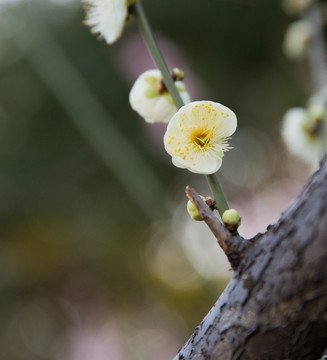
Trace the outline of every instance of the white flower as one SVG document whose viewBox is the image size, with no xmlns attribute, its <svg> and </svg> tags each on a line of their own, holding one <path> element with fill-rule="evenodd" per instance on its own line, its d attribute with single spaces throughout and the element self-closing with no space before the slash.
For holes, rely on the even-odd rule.
<svg viewBox="0 0 327 360">
<path fill-rule="evenodd" d="M 287 29 L 285 35 L 283 44 L 283 48 L 285 55 L 291 59 L 298 59 L 302 58 L 306 51 L 310 40 L 313 34 L 312 28 L 308 22 L 304 20 L 300 20 L 290 24 Z"/>
<path fill-rule="evenodd" d="M 194 173 L 207 174 L 215 173 L 221 166 L 224 152 L 230 149 L 227 141 L 231 135 L 235 132 L 237 125 L 237 119 L 233 111 L 221 104 L 209 101 L 196 101 L 183 106 L 172 118 L 169 123 L 164 138 L 164 143 L 166 151 L 172 156 L 172 161 L 174 165 L 181 168 L 185 168 Z"/>
<path fill-rule="evenodd" d="M 134 84 L 130 92 L 129 99 L 131 107 L 149 123 L 161 122 L 168 123 L 172 116 L 176 113 L 177 109 L 173 101 L 171 96 L 164 86 L 163 84 L 161 72 L 156 69 L 152 70 L 149 70 L 140 75 Z M 185 104 L 186 103 L 190 102 L 190 97 L 183 82 L 181 81 L 176 81 L 175 84 Z"/>
<path fill-rule="evenodd" d="M 86 6 L 86 17 L 85 24 L 91 27 L 91 31 L 94 33 L 100 34 L 100 37 L 104 38 L 108 44 L 114 43 L 120 36 L 122 32 L 128 15 L 127 6 L 127 2 L 124 0 L 81 0 Z"/>
<path fill-rule="evenodd" d="M 290 153 L 298 157 L 308 164 L 314 164 L 318 161 L 322 146 L 322 142 L 321 138 L 323 129 L 323 122 L 320 120 L 316 121 L 308 116 L 308 112 L 303 108 L 293 108 L 288 110 L 284 116 L 282 128 L 282 137 Z"/>
<path fill-rule="evenodd" d="M 299 14 L 309 7 L 314 1 L 315 0 L 283 0 L 282 3 L 282 5 L 286 13 L 293 15 L 294 14 Z"/>
</svg>

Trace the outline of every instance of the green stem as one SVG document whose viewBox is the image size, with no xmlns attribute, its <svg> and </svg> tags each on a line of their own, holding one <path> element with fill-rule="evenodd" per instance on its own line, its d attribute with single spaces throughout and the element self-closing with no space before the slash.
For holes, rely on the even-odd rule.
<svg viewBox="0 0 327 360">
<path fill-rule="evenodd" d="M 130 8 L 136 19 L 143 36 L 145 42 L 152 57 L 154 61 L 161 73 L 165 84 L 177 108 L 183 107 L 184 103 L 176 86 L 172 78 L 165 61 L 157 44 L 152 33 L 152 31 L 141 3 L 142 2 L 138 1 Z M 221 188 L 217 179 L 215 175 L 208 175 L 207 179 L 214 197 L 216 201 L 216 206 L 221 216 L 222 216 L 223 212 L 229 208 Z"/>
<path fill-rule="evenodd" d="M 214 174 L 210 174 L 212 175 L 207 175 L 207 179 L 212 191 L 214 198 L 216 201 L 216 207 L 221 217 L 225 211 L 229 209 L 229 207 L 219 183 L 216 175 Z"/>
<path fill-rule="evenodd" d="M 165 84 L 177 108 L 183 107 L 184 103 L 177 89 L 169 71 L 165 61 L 157 44 L 152 33 L 151 28 L 148 21 L 140 1 L 137 1 L 131 9 L 133 12 L 137 21 L 145 42 L 154 61 L 161 73 Z"/>
</svg>

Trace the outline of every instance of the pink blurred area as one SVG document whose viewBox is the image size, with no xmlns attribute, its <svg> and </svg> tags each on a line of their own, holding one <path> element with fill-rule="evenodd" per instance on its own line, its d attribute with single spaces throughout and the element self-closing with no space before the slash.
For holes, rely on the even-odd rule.
<svg viewBox="0 0 327 360">
<path fill-rule="evenodd" d="M 153 359 L 153 353 L 157 354 L 155 359 L 162 360 L 172 358 L 175 354 L 179 345 L 183 341 L 181 328 L 178 315 L 169 310 L 151 306 L 137 314 L 128 308 L 125 312 L 117 312 L 111 304 L 110 297 L 110 291 L 105 283 L 84 271 L 69 279 L 63 289 L 62 297 L 59 301 L 69 323 L 66 331 L 55 354 L 61 359 L 68 360 L 117 360 L 136 359 L 149 360 Z M 166 326 L 175 318 L 176 329 L 172 330 Z M 160 319 L 157 323 L 154 319 Z"/>
<path fill-rule="evenodd" d="M 289 178 L 275 179 L 265 185 L 260 189 L 253 193 L 246 193 L 234 202 L 230 207 L 237 209 L 241 215 L 242 219 L 242 223 L 239 229 L 241 235 L 246 238 L 251 238 L 258 233 L 264 233 L 268 225 L 273 224 L 278 220 L 281 215 L 288 207 L 300 192 L 303 187 L 304 181 L 302 183 L 299 179 Z"/>
<path fill-rule="evenodd" d="M 86 326 L 72 330 L 68 336 L 69 346 L 67 354 L 65 358 L 68 360 L 121 360 L 125 359 L 123 355 L 123 345 L 121 344 L 121 340 L 115 329 L 107 327 L 101 328 L 95 328 Z"/>
<path fill-rule="evenodd" d="M 131 32 L 124 35 L 117 47 L 114 57 L 116 64 L 122 75 L 131 85 L 141 73 L 147 70 L 157 68 L 147 50 L 145 43 L 139 33 Z M 203 81 L 196 73 L 189 62 L 187 54 L 183 53 L 180 46 L 178 46 L 171 40 L 162 34 L 154 32 L 154 36 L 163 55 L 170 71 L 171 70 L 176 67 L 181 68 L 185 73 L 185 82 L 191 95 L 192 99 L 200 99 L 205 97 L 208 92 Z"/>
</svg>

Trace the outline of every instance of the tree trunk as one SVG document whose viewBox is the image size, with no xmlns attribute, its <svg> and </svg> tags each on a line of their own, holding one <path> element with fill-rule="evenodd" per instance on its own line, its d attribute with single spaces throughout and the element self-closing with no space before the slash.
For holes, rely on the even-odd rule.
<svg viewBox="0 0 327 360">
<path fill-rule="evenodd" d="M 266 234 L 259 234 L 248 242 L 241 259 L 229 284 L 212 309 L 197 328 L 192 336 L 174 360 L 241 359 L 273 359 L 318 359 L 327 345 L 327 161 L 325 160 L 318 172 L 314 174 L 309 183 L 276 224 L 268 227 Z"/>
</svg>

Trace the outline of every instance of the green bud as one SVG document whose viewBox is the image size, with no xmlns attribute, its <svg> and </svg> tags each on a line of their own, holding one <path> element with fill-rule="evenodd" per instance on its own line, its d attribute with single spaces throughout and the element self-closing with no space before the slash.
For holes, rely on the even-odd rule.
<svg viewBox="0 0 327 360">
<path fill-rule="evenodd" d="M 201 215 L 194 204 L 193 204 L 191 200 L 189 200 L 187 204 L 187 210 L 192 219 L 196 220 L 197 221 L 203 221 L 203 219 Z M 200 197 L 207 205 L 213 212 L 215 209 L 216 202 L 210 197 L 206 197 L 199 195 Z"/>
<path fill-rule="evenodd" d="M 231 231 L 231 232 L 235 232 L 240 225 L 241 223 L 241 218 L 238 212 L 234 209 L 228 209 L 230 210 L 226 210 L 223 214 L 222 219 L 227 229 Z"/>
<path fill-rule="evenodd" d="M 192 203 L 190 199 L 187 204 L 187 210 L 192 219 L 196 220 L 197 221 L 203 221 L 203 219 L 201 215 L 193 203 Z"/>
</svg>

